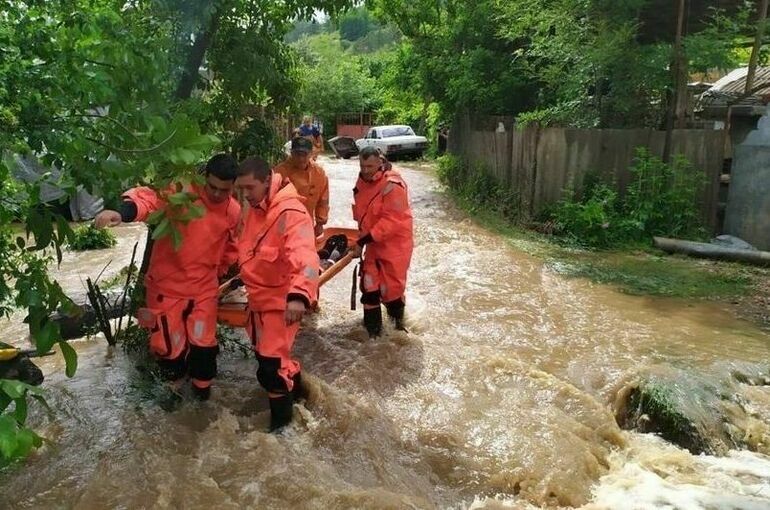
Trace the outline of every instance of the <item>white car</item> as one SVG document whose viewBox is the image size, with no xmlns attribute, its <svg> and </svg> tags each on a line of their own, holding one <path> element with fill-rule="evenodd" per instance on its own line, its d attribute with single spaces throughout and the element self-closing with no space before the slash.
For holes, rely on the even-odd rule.
<svg viewBox="0 0 770 510">
<path fill-rule="evenodd" d="M 385 156 L 391 158 L 403 156 L 409 156 L 420 157 L 426 149 L 428 144 L 427 138 L 416 135 L 410 126 L 404 125 L 388 125 L 384 126 L 377 126 L 370 128 L 365 137 L 357 140 L 355 143 L 359 151 L 368 146 L 378 147 Z"/>
</svg>

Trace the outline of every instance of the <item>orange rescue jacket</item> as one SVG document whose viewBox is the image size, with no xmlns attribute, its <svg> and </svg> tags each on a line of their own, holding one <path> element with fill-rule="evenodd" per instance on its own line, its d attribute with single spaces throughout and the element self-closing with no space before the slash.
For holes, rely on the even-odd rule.
<svg viewBox="0 0 770 510">
<path fill-rule="evenodd" d="M 247 290 L 250 309 L 259 312 L 285 310 L 288 299 L 295 297 L 304 301 L 308 307 L 315 306 L 318 288 L 319 260 L 315 248 L 315 240 L 312 221 L 294 186 L 287 180 L 282 180 L 280 175 L 273 173 L 268 195 L 258 208 L 249 207 L 243 230 L 238 243 L 240 274 Z"/>
<path fill-rule="evenodd" d="M 145 284 L 149 290 L 170 297 L 199 300 L 217 297 L 218 277 L 237 261 L 236 231 L 240 215 L 240 205 L 233 197 L 221 203 L 213 203 L 209 201 L 204 189 L 194 185 L 187 188 L 199 197 L 195 204 L 205 207 L 205 214 L 185 224 L 176 225 L 183 237 L 182 245 L 176 250 L 169 235 L 154 242 Z M 138 187 L 124 192 L 123 198 L 136 203 L 137 215 L 134 221 L 145 221 L 150 213 L 161 210 L 166 206 L 166 202 L 158 192 L 146 187 Z"/>
<path fill-rule="evenodd" d="M 328 179 L 322 167 L 317 163 L 310 160 L 306 168 L 302 168 L 292 164 L 292 160 L 288 159 L 275 167 L 273 171 L 289 179 L 296 189 L 300 196 L 305 197 L 305 206 L 316 224 L 324 225 L 328 222 L 329 208 L 329 186 Z"/>
<path fill-rule="evenodd" d="M 353 215 L 358 224 L 362 236 L 371 235 L 372 241 L 367 244 L 367 256 L 392 260 L 410 259 L 413 248 L 413 217 L 409 202 L 407 185 L 401 176 L 397 171 L 391 169 L 376 173 L 372 182 L 365 181 L 359 177 L 354 191 Z"/>
</svg>

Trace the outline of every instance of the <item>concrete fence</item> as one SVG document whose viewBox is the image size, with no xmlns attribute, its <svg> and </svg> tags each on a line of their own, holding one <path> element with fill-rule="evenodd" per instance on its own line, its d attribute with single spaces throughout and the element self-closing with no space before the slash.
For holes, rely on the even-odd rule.
<svg viewBox="0 0 770 510">
<path fill-rule="evenodd" d="M 515 128 L 512 117 L 474 117 L 466 114 L 458 117 L 452 125 L 448 147 L 448 151 L 472 163 L 482 163 L 500 183 L 510 187 L 519 199 L 518 208 L 522 218 L 533 218 L 545 207 L 562 199 L 565 190 L 572 189 L 580 193 L 584 178 L 589 171 L 597 173 L 609 181 L 617 183 L 619 191 L 623 193 L 631 178 L 630 168 L 637 147 L 647 147 L 653 155 L 662 156 L 666 132 L 646 129 L 583 129 L 526 127 L 522 129 Z M 697 170 L 703 172 L 706 182 L 699 204 L 705 222 L 712 230 L 716 229 L 719 185 L 725 151 L 724 130 L 674 130 L 672 154 L 683 154 Z M 500 123 L 505 130 L 501 132 Z"/>
</svg>

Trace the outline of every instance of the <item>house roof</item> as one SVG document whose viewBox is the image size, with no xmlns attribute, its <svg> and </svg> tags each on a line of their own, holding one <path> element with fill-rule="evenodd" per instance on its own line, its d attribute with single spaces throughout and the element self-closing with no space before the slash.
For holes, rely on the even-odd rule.
<svg viewBox="0 0 770 510">
<path fill-rule="evenodd" d="M 698 103 L 698 109 L 703 110 L 708 108 L 743 107 L 764 106 L 767 102 L 767 97 L 770 93 L 770 67 L 757 67 L 751 94 L 745 96 L 744 92 L 748 67 L 743 67 L 734 70 L 718 80 L 707 90 L 701 94 Z"/>
</svg>

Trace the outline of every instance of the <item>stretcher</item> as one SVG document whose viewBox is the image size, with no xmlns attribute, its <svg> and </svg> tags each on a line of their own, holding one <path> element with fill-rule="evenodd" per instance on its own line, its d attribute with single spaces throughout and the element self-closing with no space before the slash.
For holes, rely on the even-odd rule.
<svg viewBox="0 0 770 510">
<path fill-rule="evenodd" d="M 321 259 L 321 273 L 319 277 L 319 288 L 327 282 L 342 271 L 353 259 L 347 248 L 355 244 L 358 238 L 358 230 L 354 229 L 329 227 L 325 229 L 322 236 L 316 239 L 316 248 Z M 219 301 L 217 319 L 219 323 L 235 327 L 244 327 L 248 319 L 248 306 L 245 288 L 241 286 L 234 288 L 233 282 L 238 281 L 238 276 L 222 284 L 219 289 Z M 328 254 L 329 241 L 336 236 L 338 241 L 341 235 L 345 237 L 344 250 L 337 249 Z M 340 248 L 339 243 L 334 243 Z"/>
</svg>

